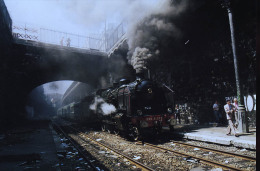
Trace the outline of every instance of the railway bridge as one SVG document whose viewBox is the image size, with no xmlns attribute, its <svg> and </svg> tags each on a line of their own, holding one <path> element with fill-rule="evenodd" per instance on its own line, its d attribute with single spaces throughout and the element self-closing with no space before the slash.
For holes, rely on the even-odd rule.
<svg viewBox="0 0 260 171">
<path fill-rule="evenodd" d="M 32 40 L 14 39 L 12 50 L 12 57 L 17 63 L 17 67 L 20 67 L 20 72 L 28 84 L 28 89 L 30 90 L 42 84 L 49 82 L 61 80 L 73 80 L 83 82 L 90 84 L 94 86 L 98 86 L 100 78 L 106 75 L 107 69 L 106 65 L 107 57 L 107 53 L 94 49 L 81 49 L 73 47 L 69 47 L 39 42 L 33 41 Z"/>
<path fill-rule="evenodd" d="M 72 80 L 82 82 L 98 88 L 101 86 L 101 81 L 108 79 L 108 51 L 110 55 L 116 47 L 114 46 L 125 32 L 122 28 L 119 34 L 117 27 L 117 32 L 113 30 L 113 39 L 110 39 L 111 35 L 104 35 L 107 37 L 91 37 L 79 35 L 53 30 L 41 28 L 34 28 L 27 25 L 19 25 L 13 22 L 4 3 L 4 1 L 0 0 L 1 7 L 0 12 L 1 23 L 0 27 L 1 31 L 0 36 L 1 75 L 0 76 L 1 82 L 0 89 L 1 97 L 0 114 L 6 116 L 6 112 L 16 115 L 22 115 L 28 93 L 33 89 L 38 86 L 48 82 L 63 80 Z"/>
<path fill-rule="evenodd" d="M 95 37 L 86 36 L 69 33 L 26 25 L 21 25 L 14 23 L 12 27 L 12 45 L 11 49 L 12 59 L 17 62 L 18 67 L 20 68 L 22 73 L 26 74 L 25 78 L 30 85 L 29 89 L 31 89 L 45 83 L 53 81 L 64 80 L 72 80 L 86 83 L 99 88 L 100 79 L 108 76 L 108 58 L 112 56 L 126 41 L 125 34 L 125 25 L 122 23 L 113 30 L 103 36 Z"/>
</svg>

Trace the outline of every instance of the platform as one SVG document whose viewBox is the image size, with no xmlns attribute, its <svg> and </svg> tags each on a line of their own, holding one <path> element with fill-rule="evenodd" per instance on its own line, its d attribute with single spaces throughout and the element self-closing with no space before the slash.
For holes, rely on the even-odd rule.
<svg viewBox="0 0 260 171">
<path fill-rule="evenodd" d="M 46 170 L 55 171 L 59 169 L 58 165 L 59 161 L 56 154 L 56 149 L 51 129 L 50 129 L 48 121 L 35 121 L 32 123 L 27 123 L 26 125 L 22 125 L 7 131 L 0 133 L 0 170 L 12 171 L 19 170 Z"/>
<path fill-rule="evenodd" d="M 230 136 L 227 136 L 226 133 L 227 126 L 220 126 L 218 127 L 210 125 L 189 125 L 182 124 L 180 125 L 176 125 L 174 134 L 177 137 L 187 138 L 188 139 L 214 143 L 224 145 L 229 145 L 241 148 L 256 150 L 256 129 L 253 129 L 253 128 L 249 130 L 249 133 L 243 134 L 244 133 L 239 133 L 239 137 L 235 137 L 234 135 Z"/>
</svg>

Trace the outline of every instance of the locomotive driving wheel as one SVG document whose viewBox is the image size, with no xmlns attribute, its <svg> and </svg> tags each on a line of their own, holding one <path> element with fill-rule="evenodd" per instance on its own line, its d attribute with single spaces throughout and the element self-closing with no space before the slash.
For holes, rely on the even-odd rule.
<svg viewBox="0 0 260 171">
<path fill-rule="evenodd" d="M 106 128 L 106 130 L 110 135 L 111 131 L 111 126 L 109 124 L 105 124 Z"/>
<path fill-rule="evenodd" d="M 140 137 L 140 133 L 138 128 L 137 127 L 133 127 L 131 132 L 133 132 L 131 134 L 134 141 L 137 141 Z"/>
<path fill-rule="evenodd" d="M 119 135 L 119 128 L 118 130 L 116 126 L 113 126 L 113 132 L 115 135 Z"/>
<path fill-rule="evenodd" d="M 105 124 L 102 124 L 101 128 L 102 132 L 105 132 L 106 131 L 106 127 Z"/>
<path fill-rule="evenodd" d="M 116 129 L 113 131 L 115 135 L 119 135 L 119 130 Z"/>
<path fill-rule="evenodd" d="M 108 127 L 107 131 L 110 135 L 111 132 L 110 129 Z"/>
</svg>

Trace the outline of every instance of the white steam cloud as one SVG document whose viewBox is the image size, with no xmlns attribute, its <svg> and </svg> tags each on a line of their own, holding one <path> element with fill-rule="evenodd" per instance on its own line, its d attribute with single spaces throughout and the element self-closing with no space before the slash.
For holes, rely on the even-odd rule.
<svg viewBox="0 0 260 171">
<path fill-rule="evenodd" d="M 90 109 L 96 112 L 102 113 L 104 115 L 108 115 L 112 113 L 116 112 L 116 109 L 114 105 L 106 103 L 103 98 L 99 97 L 95 97 L 94 102 L 90 105 Z"/>
</svg>

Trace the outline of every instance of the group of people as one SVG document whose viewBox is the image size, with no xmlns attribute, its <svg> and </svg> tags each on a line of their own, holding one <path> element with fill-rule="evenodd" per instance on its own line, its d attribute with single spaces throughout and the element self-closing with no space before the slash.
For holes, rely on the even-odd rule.
<svg viewBox="0 0 260 171">
<path fill-rule="evenodd" d="M 71 42 L 70 38 L 67 38 L 66 43 L 67 41 L 67 47 L 70 47 L 70 42 Z M 61 46 L 63 46 L 63 42 L 64 38 L 63 36 L 60 42 Z"/>
<path fill-rule="evenodd" d="M 238 123 L 238 102 L 236 98 L 234 98 L 234 103 L 231 103 L 231 100 L 229 99 L 226 100 L 226 104 L 227 103 L 224 107 L 225 112 L 228 123 L 227 131 L 226 135 L 231 135 L 232 133 L 237 137 L 238 137 L 238 133 L 237 129 Z M 222 116 L 220 112 L 219 111 L 219 105 L 217 101 L 216 101 L 213 106 L 214 114 L 215 117 L 217 122 L 219 123 Z"/>
<path fill-rule="evenodd" d="M 224 110 L 226 114 L 226 118 L 228 122 L 227 132 L 226 135 L 230 135 L 232 134 L 238 137 L 238 133 L 237 129 L 238 123 L 238 101 L 235 97 L 232 104 L 230 99 L 227 99 L 226 102 L 227 103 L 224 107 Z M 219 108 L 219 104 L 217 100 L 213 105 L 214 117 L 215 115 L 216 121 L 219 125 L 220 124 L 222 119 L 222 115 Z M 178 105 L 176 105 L 175 108 L 175 119 L 179 121 L 179 125 L 180 123 L 181 125 L 180 112 Z"/>
</svg>

